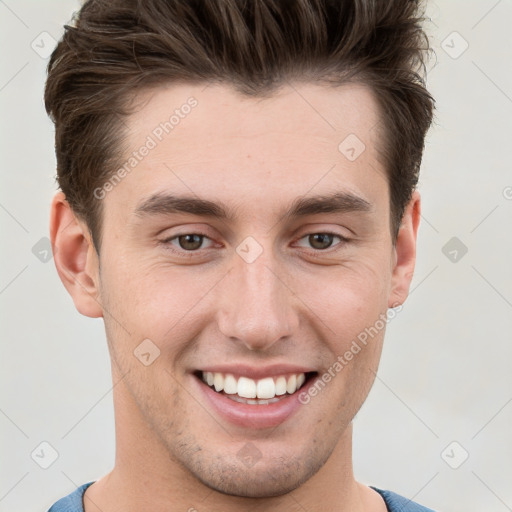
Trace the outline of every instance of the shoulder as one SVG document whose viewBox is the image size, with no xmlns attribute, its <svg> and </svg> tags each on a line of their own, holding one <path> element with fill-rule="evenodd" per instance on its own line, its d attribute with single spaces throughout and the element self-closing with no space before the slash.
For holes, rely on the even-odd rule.
<svg viewBox="0 0 512 512">
<path fill-rule="evenodd" d="M 423 506 L 419 504 L 393 492 L 388 490 L 382 490 L 372 486 L 369 486 L 374 490 L 380 494 L 384 500 L 389 512 L 436 512 L 431 509 Z"/>
<path fill-rule="evenodd" d="M 86 490 L 93 482 L 88 483 L 84 484 L 76 489 L 68 495 L 62 498 L 53 505 L 51 507 L 47 512 L 83 512 L 83 496 Z"/>
</svg>

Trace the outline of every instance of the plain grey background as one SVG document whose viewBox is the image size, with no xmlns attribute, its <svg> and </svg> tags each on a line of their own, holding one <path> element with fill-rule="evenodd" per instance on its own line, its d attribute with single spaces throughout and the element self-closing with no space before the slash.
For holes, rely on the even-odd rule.
<svg viewBox="0 0 512 512">
<path fill-rule="evenodd" d="M 380 369 L 370 396 L 354 420 L 354 466 L 356 478 L 364 483 L 392 490 L 440 511 L 512 511 L 512 335 L 512 273 L 511 269 L 512 197 L 512 4 L 506 0 L 447 0 L 428 3 L 431 21 L 426 27 L 437 57 L 429 63 L 428 86 L 437 101 L 436 123 L 428 135 L 419 188 L 422 195 L 422 220 L 419 232 L 417 264 L 411 293 L 403 309 L 388 326 Z M 78 313 L 58 277 L 47 247 L 49 205 L 55 190 L 54 127 L 45 114 L 42 98 L 48 54 L 80 2 L 73 0 L 0 0 L 0 33 L 2 53 L 0 86 L 1 124 L 1 161 L 0 222 L 2 238 L 2 264 L 0 268 L 1 358 L 0 428 L 1 434 L 0 512 L 45 511 L 52 503 L 85 482 L 99 478 L 111 469 L 115 453 L 110 369 L 102 320 L 85 318 Z"/>
</svg>

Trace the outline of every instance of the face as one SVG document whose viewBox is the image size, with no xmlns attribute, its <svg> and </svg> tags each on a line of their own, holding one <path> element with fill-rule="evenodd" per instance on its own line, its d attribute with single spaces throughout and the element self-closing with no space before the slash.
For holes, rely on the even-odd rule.
<svg viewBox="0 0 512 512">
<path fill-rule="evenodd" d="M 371 91 L 359 84 L 336 88 L 307 84 L 285 87 L 269 99 L 246 98 L 226 86 L 175 86 L 145 93 L 143 107 L 126 121 L 129 129 L 126 173 L 97 193 L 103 197 L 103 235 L 96 281 L 112 359 L 117 398 L 116 411 L 124 426 L 166 455 L 157 463 L 173 464 L 210 487 L 227 494 L 256 497 L 280 495 L 297 487 L 315 474 L 335 451 L 372 386 L 381 352 L 387 309 L 401 302 L 411 275 L 396 263 L 411 255 L 410 243 L 405 254 L 397 255 L 406 242 L 393 247 L 389 223 L 389 187 L 379 156 L 378 108 Z M 373 335 L 361 342 L 371 326 Z"/>
</svg>

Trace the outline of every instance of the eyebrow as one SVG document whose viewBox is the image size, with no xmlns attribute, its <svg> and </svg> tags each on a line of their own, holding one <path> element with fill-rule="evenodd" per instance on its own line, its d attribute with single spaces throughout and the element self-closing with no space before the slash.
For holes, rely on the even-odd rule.
<svg viewBox="0 0 512 512">
<path fill-rule="evenodd" d="M 141 201 L 134 211 L 135 215 L 142 217 L 157 215 L 169 215 L 177 213 L 182 213 L 228 220 L 234 220 L 236 216 L 236 211 L 221 203 L 216 202 L 191 196 L 179 196 L 167 193 L 156 193 Z M 283 218 L 292 219 L 312 215 L 326 213 L 345 213 L 356 212 L 369 213 L 374 210 L 373 205 L 365 199 L 351 192 L 342 192 L 306 197 L 300 197 L 294 200 L 287 211 L 282 214 Z"/>
</svg>

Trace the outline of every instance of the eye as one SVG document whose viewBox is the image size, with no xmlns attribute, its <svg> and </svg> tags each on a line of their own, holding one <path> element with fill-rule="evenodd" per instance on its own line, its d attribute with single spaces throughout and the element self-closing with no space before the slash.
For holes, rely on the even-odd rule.
<svg viewBox="0 0 512 512">
<path fill-rule="evenodd" d="M 206 235 L 202 233 L 185 233 L 170 237 L 160 242 L 174 252 L 179 253 L 191 253 L 198 252 L 202 249 L 212 247 L 213 243 L 211 239 Z M 305 240 L 316 251 L 325 251 L 333 246 L 333 241 L 336 237 L 341 241 L 337 244 L 334 244 L 334 248 L 338 245 L 342 246 L 350 240 L 338 234 L 327 232 L 320 232 L 318 233 L 312 233 L 304 236 L 298 241 Z M 206 239 L 210 241 L 210 247 L 203 247 L 203 243 Z"/>
<path fill-rule="evenodd" d="M 349 239 L 338 234 L 327 232 L 322 232 L 320 233 L 312 233 L 301 238 L 301 240 L 307 239 L 307 242 L 316 250 L 322 251 L 328 249 L 332 246 L 334 238 L 338 238 L 341 242 L 335 245 L 342 245 L 350 240 Z"/>
<path fill-rule="evenodd" d="M 176 250 L 178 252 L 181 250 L 189 252 L 194 252 L 205 247 L 201 247 L 203 243 L 204 239 L 209 239 L 206 234 L 198 233 L 187 233 L 173 236 L 162 241 L 163 245 L 171 245 L 173 246 L 172 250 Z M 175 246 L 178 249 L 174 249 Z"/>
</svg>

